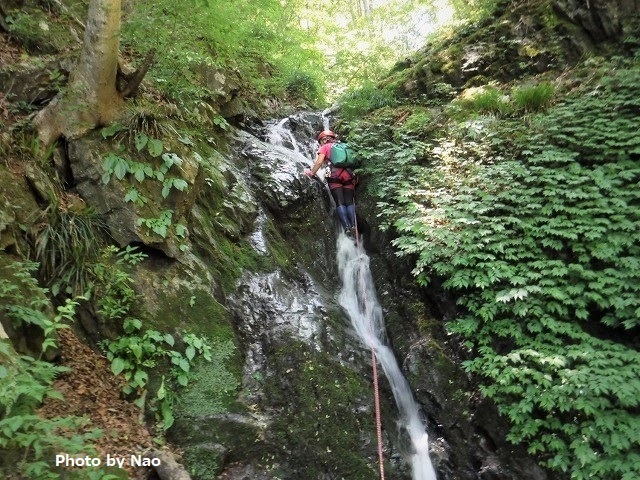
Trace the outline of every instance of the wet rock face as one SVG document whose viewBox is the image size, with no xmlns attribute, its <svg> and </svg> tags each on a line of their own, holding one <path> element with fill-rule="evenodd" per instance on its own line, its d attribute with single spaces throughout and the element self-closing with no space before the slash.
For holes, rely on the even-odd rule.
<svg viewBox="0 0 640 480">
<path fill-rule="evenodd" d="M 220 228 L 238 244 L 248 245 L 267 267 L 246 270 L 235 282 L 234 291 L 219 299 L 232 319 L 242 358 L 241 389 L 231 415 L 206 408 L 196 411 L 187 407 L 188 415 L 179 416 L 169 436 L 185 451 L 186 464 L 195 471 L 194 478 L 210 478 L 222 474 L 226 479 L 257 478 L 370 478 L 375 457 L 374 429 L 359 427 L 368 423 L 372 410 L 369 381 L 360 372 L 370 370 L 357 342 L 344 327 L 348 321 L 336 305 L 335 229 L 322 187 L 302 174 L 310 164 L 316 147 L 310 133 L 318 130 L 301 116 L 295 122 L 302 134 L 287 134 L 288 148 L 268 143 L 247 132 L 234 131 L 230 139 L 231 151 L 214 167 L 203 165 L 205 181 L 193 209 L 192 221 L 194 250 L 213 257 L 215 251 L 211 244 L 219 240 Z M 228 218 L 228 222 L 215 217 L 216 208 Z M 193 262 L 206 267 L 207 258 Z M 258 133 L 266 138 L 267 131 Z"/>
</svg>

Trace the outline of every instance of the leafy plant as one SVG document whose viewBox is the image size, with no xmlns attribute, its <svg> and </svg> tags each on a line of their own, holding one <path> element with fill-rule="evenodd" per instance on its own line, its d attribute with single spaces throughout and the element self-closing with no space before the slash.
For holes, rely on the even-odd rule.
<svg viewBox="0 0 640 480">
<path fill-rule="evenodd" d="M 147 218 L 138 217 L 137 224 L 141 226 L 145 226 L 147 229 L 163 238 L 166 238 L 170 230 L 172 223 L 173 210 L 163 210 L 159 217 Z"/>
<path fill-rule="evenodd" d="M 458 298 L 459 316 L 446 326 L 466 343 L 471 357 L 464 366 L 484 381 L 481 389 L 511 421 L 510 441 L 526 444 L 545 466 L 579 479 L 631 479 L 640 476 L 640 428 L 637 411 L 640 406 L 640 357 L 632 333 L 640 327 L 638 312 L 640 308 L 640 248 L 631 233 L 640 230 L 636 183 L 640 178 L 640 140 L 636 134 L 640 92 L 640 69 L 622 61 L 604 68 L 613 73 L 596 84 L 587 84 L 562 102 L 530 118 L 528 126 L 507 117 L 487 124 L 482 136 L 450 136 L 459 127 L 455 121 L 433 146 L 424 146 L 421 138 L 404 132 L 401 144 L 387 141 L 392 134 L 387 123 L 377 124 L 375 148 L 368 148 L 368 133 L 352 132 L 350 139 L 362 145 L 366 171 L 375 175 L 368 192 L 378 197 L 383 226 L 395 229 L 398 252 L 415 260 L 414 274 L 422 285 L 437 277 Z M 550 89 L 544 88 L 522 103 L 532 109 L 550 100 Z"/>
<path fill-rule="evenodd" d="M 85 433 L 73 435 L 69 432 L 84 430 L 89 420 L 72 416 L 49 418 L 43 418 L 35 412 L 45 398 L 63 399 L 61 394 L 52 387 L 52 383 L 58 375 L 70 370 L 27 355 L 18 356 L 8 342 L 0 340 L 0 448 L 4 451 L 0 461 L 0 469 L 11 477 L 18 474 L 22 478 L 45 479 L 58 479 L 64 476 L 54 468 L 51 460 L 55 454 L 62 451 L 71 455 L 95 454 L 95 449 L 90 445 L 91 441 L 101 436 L 101 432 L 95 429 Z M 12 263 L 2 268 L 13 272 L 12 282 L 4 277 L 0 279 L 0 313 L 20 324 L 35 324 L 41 327 L 44 333 L 43 352 L 49 347 L 57 347 L 56 332 L 69 326 L 65 322 L 72 320 L 75 314 L 76 300 L 67 300 L 65 305 L 58 307 L 56 315 L 51 319 L 47 312 L 49 305 L 45 296 L 46 291 L 38 287 L 35 279 L 29 274 L 38 267 L 31 263 Z M 87 477 L 94 479 L 116 479 L 114 475 L 107 475 L 101 467 L 87 472 Z"/>
<path fill-rule="evenodd" d="M 91 294 L 95 298 L 99 314 L 110 320 L 124 321 L 135 308 L 136 294 L 132 286 L 133 281 L 127 269 L 136 265 L 146 258 L 146 254 L 141 252 L 135 247 L 128 246 L 120 252 L 115 246 L 108 246 L 102 251 L 100 260 L 93 265 L 92 270 L 93 278 Z"/>
<path fill-rule="evenodd" d="M 138 132 L 134 140 L 135 147 L 139 153 L 144 150 L 153 157 L 160 157 L 161 163 L 156 167 L 146 162 L 139 162 L 131 160 L 121 151 L 108 153 L 103 162 L 103 172 L 102 180 L 104 184 L 108 184 L 113 176 L 122 181 L 130 177 L 138 183 L 141 183 L 148 179 L 159 182 L 162 186 L 161 194 L 163 198 L 167 198 L 174 189 L 182 192 L 188 190 L 188 183 L 182 178 L 170 175 L 170 172 L 180 168 L 184 160 L 174 152 L 164 152 L 164 144 L 159 140 L 147 136 L 146 133 Z M 181 224 L 173 225 L 173 210 L 169 209 L 160 210 L 158 217 L 138 217 L 137 226 L 144 226 L 151 232 L 165 239 L 171 231 L 178 237 L 184 239 L 187 233 L 187 228 Z M 125 202 L 132 202 L 141 207 L 147 205 L 149 200 L 139 189 L 132 185 L 128 190 L 124 198 Z M 122 130 L 116 125 L 103 128 L 103 136 L 107 138 Z M 184 244 L 180 244 L 181 251 L 188 247 Z M 183 143 L 191 143 L 188 139 L 182 138 Z"/>
<path fill-rule="evenodd" d="M 142 330 L 142 322 L 134 318 L 127 318 L 124 323 L 125 334 L 113 341 L 107 341 L 103 342 L 107 358 L 111 363 L 112 372 L 116 375 L 122 375 L 127 382 L 123 390 L 125 394 L 134 394 L 138 398 L 137 403 L 141 408 L 146 398 L 146 387 L 149 379 L 148 371 L 157 367 L 161 360 L 168 360 L 170 364 L 170 379 L 176 382 L 179 386 L 184 387 L 189 383 L 191 368 L 197 356 L 211 362 L 211 348 L 203 338 L 190 334 L 183 335 L 182 341 L 186 346 L 184 352 L 175 349 L 176 341 L 172 335 L 153 330 Z M 170 428 L 174 421 L 173 406 L 175 398 L 174 387 L 165 385 L 166 379 L 163 375 L 160 386 L 150 404 L 155 411 L 162 430 Z"/>
<path fill-rule="evenodd" d="M 111 363 L 112 372 L 116 375 L 122 375 L 126 382 L 123 392 L 136 398 L 136 403 L 141 409 L 147 400 L 155 412 L 162 428 L 166 431 L 173 423 L 174 383 L 183 388 L 189 383 L 191 368 L 198 357 L 208 361 L 212 360 L 211 349 L 206 340 L 193 334 L 183 334 L 179 342 L 185 346 L 179 349 L 173 335 L 152 329 L 143 329 L 143 322 L 135 312 L 138 297 L 132 286 L 133 280 L 127 270 L 142 261 L 147 256 L 131 246 L 119 252 L 114 246 L 104 250 L 102 260 L 94 267 L 95 279 L 95 288 L 94 293 L 97 298 L 98 312 L 106 320 L 112 322 L 122 322 L 123 335 L 113 340 L 106 340 L 101 343 L 107 358 Z M 169 365 L 169 379 L 162 378 L 162 382 L 153 399 L 147 399 L 146 392 L 149 379 L 149 371 L 164 363 Z M 115 262 L 109 261 L 115 256 Z M 165 386 L 165 380 L 171 384 Z"/>
<path fill-rule="evenodd" d="M 82 294 L 87 290 L 89 268 L 93 260 L 97 257 L 106 237 L 106 226 L 101 218 L 92 209 L 84 208 L 75 211 L 54 198 L 46 209 L 40 213 L 35 225 L 35 229 L 32 233 L 35 258 L 40 264 L 40 274 L 50 287 L 54 296 L 62 291 L 74 295 Z"/>
</svg>

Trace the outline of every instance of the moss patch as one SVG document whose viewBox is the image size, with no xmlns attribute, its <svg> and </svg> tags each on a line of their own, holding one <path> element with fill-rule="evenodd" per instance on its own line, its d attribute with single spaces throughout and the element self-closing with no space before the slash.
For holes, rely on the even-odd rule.
<svg viewBox="0 0 640 480">
<path fill-rule="evenodd" d="M 376 469 L 366 461 L 363 445 L 375 445 L 374 433 L 367 422 L 365 426 L 357 412 L 366 402 L 369 395 L 369 386 L 353 371 L 337 363 L 327 354 L 311 350 L 307 345 L 296 342 L 287 345 L 269 354 L 272 370 L 285 373 L 279 378 L 267 378 L 266 393 L 270 407 L 277 409 L 280 414 L 270 429 L 269 436 L 275 447 L 273 455 L 265 460 L 277 463 L 280 458 L 290 464 L 296 478 L 319 478 L 325 476 L 332 478 L 371 479 Z"/>
<path fill-rule="evenodd" d="M 176 415 L 188 418 L 196 418 L 202 416 L 220 414 L 226 412 L 235 400 L 240 382 L 238 372 L 231 372 L 234 367 L 233 360 L 236 354 L 234 343 L 228 342 L 217 342 L 212 350 L 212 362 L 199 362 L 192 373 L 190 383 L 180 395 L 175 408 Z"/>
<path fill-rule="evenodd" d="M 224 306 L 217 302 L 210 293 L 202 289 L 190 289 L 182 285 L 177 291 L 164 290 L 158 294 L 158 310 L 153 314 L 150 324 L 162 331 L 170 331 L 174 329 L 183 330 L 210 338 L 224 341 L 235 339 L 233 328 L 230 315 Z"/>
</svg>

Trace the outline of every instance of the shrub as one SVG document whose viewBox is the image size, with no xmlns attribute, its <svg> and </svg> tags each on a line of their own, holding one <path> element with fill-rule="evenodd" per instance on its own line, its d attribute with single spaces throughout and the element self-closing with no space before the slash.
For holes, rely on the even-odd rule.
<svg viewBox="0 0 640 480">
<path fill-rule="evenodd" d="M 72 432 L 85 431 L 88 419 L 70 416 L 47 418 L 40 417 L 35 411 L 46 398 L 62 399 L 62 395 L 51 386 L 56 377 L 69 369 L 26 355 L 18 356 L 8 342 L 0 339 L 0 451 L 0 471 L 12 478 L 51 479 L 68 478 L 54 468 L 52 459 L 56 453 L 65 452 L 71 456 L 96 454 L 89 442 L 102 435 L 98 429 L 79 434 Z M 56 331 L 67 327 L 66 322 L 72 320 L 77 302 L 69 300 L 57 309 L 57 313 L 52 319 L 48 313 L 49 304 L 45 299 L 46 291 L 37 287 L 36 281 L 30 274 L 35 268 L 35 264 L 18 262 L 3 267 L 11 276 L 11 281 L 0 275 L 0 316 L 6 316 L 16 323 L 35 324 L 42 328 L 45 335 L 42 352 L 49 346 L 56 347 Z M 98 468 L 86 472 L 86 478 L 108 480 L 118 478 Z"/>
<path fill-rule="evenodd" d="M 319 79 L 306 72 L 296 70 L 284 78 L 285 89 L 288 95 L 294 99 L 303 101 L 311 105 L 318 105 L 323 99 L 321 83 Z"/>
<path fill-rule="evenodd" d="M 634 66 L 616 65 L 602 79 L 524 122 L 519 119 L 496 119 L 473 144 L 452 144 L 450 132 L 435 147 L 429 147 L 430 167 L 423 168 L 408 156 L 412 149 L 418 153 L 419 142 L 405 136 L 406 145 L 379 141 L 373 150 L 363 149 L 367 169 L 385 180 L 376 186 L 383 225 L 394 227 L 398 236 L 394 242 L 402 254 L 416 259 L 414 273 L 423 284 L 437 276 L 458 299 L 459 316 L 447 324 L 448 330 L 464 339 L 472 357 L 464 366 L 482 380 L 481 392 L 495 401 L 502 414 L 511 420 L 510 442 L 525 444 L 544 466 L 574 479 L 634 479 L 640 476 L 640 359 L 636 334 L 640 325 L 640 249 L 632 232 L 640 231 L 640 214 L 637 207 L 637 184 L 640 177 L 640 137 L 636 135 L 640 70 Z M 520 100 L 530 110 L 549 103 L 554 88 L 542 85 L 522 89 Z"/>
</svg>

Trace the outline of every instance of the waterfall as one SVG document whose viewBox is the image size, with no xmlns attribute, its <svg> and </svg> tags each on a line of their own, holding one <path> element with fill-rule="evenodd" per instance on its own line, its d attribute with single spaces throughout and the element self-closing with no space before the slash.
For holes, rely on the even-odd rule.
<svg viewBox="0 0 640 480">
<path fill-rule="evenodd" d="M 413 480 L 436 480 L 436 475 L 429 456 L 428 435 L 422 422 L 419 407 L 414 399 L 409 385 L 402 373 L 392 351 L 385 343 L 386 333 L 382 311 L 377 299 L 372 277 L 369 268 L 369 258 L 364 252 L 362 246 L 357 246 L 352 240 L 341 233 L 338 238 L 337 262 L 342 282 L 342 288 L 339 295 L 339 303 L 345 309 L 358 336 L 364 345 L 373 350 L 390 384 L 401 417 L 400 422 L 407 432 L 412 446 L 411 461 Z"/>
<path fill-rule="evenodd" d="M 300 149 L 296 140 L 292 132 L 284 125 L 289 121 L 289 117 L 283 119 L 276 124 L 271 125 L 267 133 L 267 141 L 273 145 L 284 146 L 290 146 L 293 151 L 300 154 Z"/>
<path fill-rule="evenodd" d="M 381 307 L 378 302 L 374 284 L 369 268 L 369 258 L 361 247 L 357 245 L 341 231 L 338 236 L 337 259 L 342 285 L 339 295 L 339 303 L 346 311 L 358 337 L 364 345 L 373 351 L 389 382 L 400 414 L 400 423 L 407 433 L 411 447 L 410 461 L 414 480 L 437 480 L 429 455 L 428 435 L 423 424 L 420 409 L 414 398 L 408 383 L 404 377 L 392 351 L 386 343 L 386 331 Z M 286 125 L 291 118 L 286 118 L 268 126 L 266 137 L 267 141 L 278 148 L 288 150 L 289 161 L 298 165 L 310 165 L 317 146 L 313 138 L 297 140 Z M 322 112 L 316 128 L 329 129 L 327 112 Z"/>
</svg>

